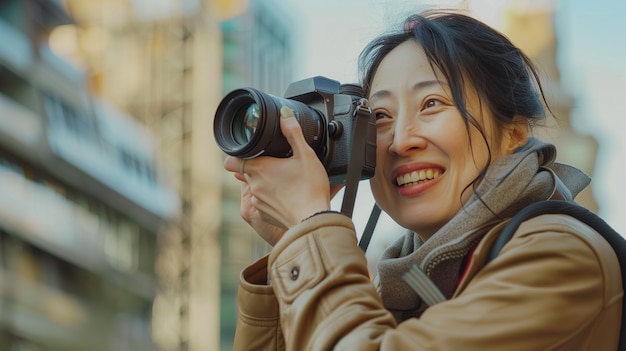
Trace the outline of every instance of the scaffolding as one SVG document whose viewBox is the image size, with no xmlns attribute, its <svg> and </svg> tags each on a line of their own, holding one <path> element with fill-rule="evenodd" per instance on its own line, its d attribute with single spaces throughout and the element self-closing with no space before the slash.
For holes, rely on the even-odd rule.
<svg viewBox="0 0 626 351">
<path fill-rule="evenodd" d="M 160 279 L 160 288 L 154 304 L 153 336 L 160 349 L 168 351 L 219 349 L 219 299 L 220 263 L 219 240 L 221 188 L 221 170 L 216 165 L 221 163 L 222 156 L 216 146 L 212 144 L 211 115 L 221 96 L 221 33 L 212 6 L 216 6 L 213 0 L 196 1 L 193 9 L 184 8 L 185 3 L 171 2 L 179 7 L 148 19 L 139 12 L 134 1 L 126 0 L 107 1 L 69 0 L 68 7 L 79 24 L 78 35 L 90 32 L 106 33 L 107 48 L 101 53 L 81 53 L 90 73 L 90 85 L 96 93 L 137 119 L 150 129 L 157 140 L 162 168 L 179 195 L 181 206 L 178 218 L 166 226 L 159 236 L 160 250 L 155 269 Z M 147 6 L 157 6 L 150 2 L 146 2 Z"/>
<path fill-rule="evenodd" d="M 162 145 L 161 149 L 168 153 L 171 160 L 179 160 L 169 163 L 176 168 L 178 193 L 181 199 L 181 211 L 178 223 L 172 228 L 176 233 L 169 231 L 166 235 L 173 235 L 180 239 L 180 269 L 176 296 L 179 300 L 179 322 L 178 339 L 179 351 L 189 351 L 190 335 L 190 318 L 189 313 L 191 293 L 190 288 L 191 253 L 193 192 L 192 165 L 192 140 L 193 136 L 192 109 L 193 101 L 191 79 L 193 72 L 193 64 L 192 55 L 194 35 L 193 21 L 180 18 L 171 21 L 154 23 L 153 36 L 158 36 L 163 50 L 159 60 L 154 65 L 154 76 L 159 80 L 152 86 L 156 95 L 153 100 L 160 110 L 159 128 L 160 140 L 174 145 Z M 178 133 L 174 133 L 175 140 L 169 140 L 163 134 L 163 126 L 167 126 L 178 123 Z"/>
</svg>

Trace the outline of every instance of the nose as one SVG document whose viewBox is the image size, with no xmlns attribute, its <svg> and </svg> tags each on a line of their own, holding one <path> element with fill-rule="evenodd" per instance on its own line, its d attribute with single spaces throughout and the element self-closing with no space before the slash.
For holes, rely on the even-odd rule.
<svg viewBox="0 0 626 351">
<path fill-rule="evenodd" d="M 410 116 L 399 116 L 394 126 L 393 133 L 392 142 L 388 150 L 395 155 L 406 156 L 415 151 L 426 147 L 427 141 L 420 132 L 420 129 L 416 120 Z"/>
</svg>

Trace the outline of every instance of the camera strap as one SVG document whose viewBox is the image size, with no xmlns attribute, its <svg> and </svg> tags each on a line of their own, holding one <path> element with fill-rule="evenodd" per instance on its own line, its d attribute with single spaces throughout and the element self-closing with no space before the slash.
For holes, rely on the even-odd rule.
<svg viewBox="0 0 626 351">
<path fill-rule="evenodd" d="M 377 223 L 381 213 L 381 209 L 375 202 L 372 209 L 367 223 L 358 245 L 365 253 L 369 245 L 375 229 Z"/>
<path fill-rule="evenodd" d="M 358 187 L 363 169 L 365 164 L 365 150 L 367 139 L 365 136 L 368 132 L 368 125 L 371 114 L 371 110 L 367 105 L 367 99 L 359 100 L 353 116 L 356 119 L 354 125 L 351 149 L 350 153 L 346 178 L 346 183 L 341 210 L 341 213 L 352 218 Z M 370 242 L 381 211 L 377 204 L 375 203 L 363 234 L 359 242 L 359 247 L 365 252 Z"/>
<path fill-rule="evenodd" d="M 346 177 L 346 184 L 341 209 L 341 213 L 351 218 L 353 213 L 354 206 L 359 183 L 365 162 L 365 156 L 366 138 L 364 137 L 368 131 L 368 124 L 371 114 L 371 110 L 367 105 L 367 99 L 361 99 L 357 102 L 357 106 L 354 112 L 353 117 L 355 118 L 347 172 Z"/>
</svg>

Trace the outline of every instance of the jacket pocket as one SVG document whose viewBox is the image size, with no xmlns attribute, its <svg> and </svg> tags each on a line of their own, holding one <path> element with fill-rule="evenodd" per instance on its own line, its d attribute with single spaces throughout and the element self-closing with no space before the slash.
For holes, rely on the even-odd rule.
<svg viewBox="0 0 626 351">
<path fill-rule="evenodd" d="M 275 287 L 275 291 L 281 300 L 289 304 L 293 302 L 297 296 L 301 295 L 304 291 L 313 287 L 323 280 L 326 274 L 322 261 L 320 253 L 312 235 L 301 238 L 292 243 L 275 261 L 271 268 L 271 277 L 272 283 Z"/>
</svg>

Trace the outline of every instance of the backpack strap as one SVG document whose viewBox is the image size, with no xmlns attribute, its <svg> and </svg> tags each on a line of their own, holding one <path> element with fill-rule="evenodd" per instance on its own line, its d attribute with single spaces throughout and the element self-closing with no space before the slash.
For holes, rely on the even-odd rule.
<svg viewBox="0 0 626 351">
<path fill-rule="evenodd" d="M 545 214 L 563 214 L 568 215 L 588 225 L 604 237 L 614 250 L 618 259 L 622 276 L 622 287 L 626 293 L 626 239 L 616 231 L 600 217 L 587 209 L 575 203 L 561 200 L 546 200 L 531 204 L 519 211 L 503 229 L 500 233 L 489 253 L 487 263 L 497 257 L 501 250 L 512 237 L 515 233 L 522 222 L 534 217 Z M 622 307 L 622 321 L 620 331 L 620 337 L 618 351 L 626 351 L 626 324 L 624 321 L 626 314 L 626 302 Z"/>
</svg>

